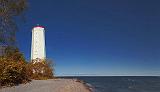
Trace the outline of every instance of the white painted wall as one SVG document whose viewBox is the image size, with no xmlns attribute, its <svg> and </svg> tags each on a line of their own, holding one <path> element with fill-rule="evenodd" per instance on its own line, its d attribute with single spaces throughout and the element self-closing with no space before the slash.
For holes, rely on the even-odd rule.
<svg viewBox="0 0 160 92">
<path fill-rule="evenodd" d="M 45 31 L 43 27 L 37 26 L 38 27 L 34 27 L 32 30 L 32 37 L 31 52 L 31 60 L 39 58 L 40 59 L 45 59 L 46 58 L 45 43 Z"/>
</svg>

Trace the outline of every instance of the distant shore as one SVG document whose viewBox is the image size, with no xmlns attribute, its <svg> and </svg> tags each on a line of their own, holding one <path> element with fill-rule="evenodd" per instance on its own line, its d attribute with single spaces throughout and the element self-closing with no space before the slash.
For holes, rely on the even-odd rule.
<svg viewBox="0 0 160 92">
<path fill-rule="evenodd" d="M 75 79 L 50 79 L 48 80 L 33 80 L 29 83 L 25 84 L 21 84 L 17 86 L 9 87 L 2 88 L 1 87 L 0 92 L 92 92 L 92 88 L 88 86 L 82 81 Z"/>
</svg>

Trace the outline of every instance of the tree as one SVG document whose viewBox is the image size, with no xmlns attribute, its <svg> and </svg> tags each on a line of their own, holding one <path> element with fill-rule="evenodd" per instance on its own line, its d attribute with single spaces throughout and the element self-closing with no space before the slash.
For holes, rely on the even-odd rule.
<svg viewBox="0 0 160 92">
<path fill-rule="evenodd" d="M 5 44 L 8 45 L 15 45 L 16 38 L 15 36 L 16 32 L 18 29 L 15 21 L 15 17 L 18 16 L 22 16 L 23 12 L 27 9 L 27 4 L 26 0 L 0 0 L 0 42 Z"/>
<path fill-rule="evenodd" d="M 25 62 L 25 60 L 24 56 L 17 47 L 13 47 L 10 46 L 6 47 L 5 52 L 5 53 L 2 57 L 10 59 L 11 61 L 18 62 Z"/>
<path fill-rule="evenodd" d="M 28 81 L 28 78 L 26 72 L 26 63 L 23 54 L 19 52 L 18 48 L 15 47 L 16 37 L 16 33 L 18 29 L 15 20 L 15 18 L 19 16 L 23 16 L 23 12 L 27 9 L 27 4 L 26 0 L 0 0 L 0 43 L 1 45 L 6 44 L 4 45 L 8 46 L 5 51 L 5 55 L 1 56 L 0 57 L 0 86 L 5 85 L 9 85 L 23 83 Z"/>
</svg>

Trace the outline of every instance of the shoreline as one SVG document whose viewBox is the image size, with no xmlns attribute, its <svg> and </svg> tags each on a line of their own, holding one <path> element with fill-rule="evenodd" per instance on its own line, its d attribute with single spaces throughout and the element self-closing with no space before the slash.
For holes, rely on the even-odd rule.
<svg viewBox="0 0 160 92">
<path fill-rule="evenodd" d="M 90 84 L 83 81 L 84 80 L 75 79 L 75 81 L 83 84 L 85 88 L 91 92 L 94 92 L 94 87 Z"/>
<path fill-rule="evenodd" d="M 40 80 L 33 80 L 30 82 L 25 84 L 21 84 L 16 86 L 10 87 L 4 87 L 0 88 L 0 92 L 94 92 L 92 86 L 86 85 L 88 84 L 83 81 L 78 79 L 70 79 L 60 78 L 56 78 L 56 79 Z"/>
</svg>

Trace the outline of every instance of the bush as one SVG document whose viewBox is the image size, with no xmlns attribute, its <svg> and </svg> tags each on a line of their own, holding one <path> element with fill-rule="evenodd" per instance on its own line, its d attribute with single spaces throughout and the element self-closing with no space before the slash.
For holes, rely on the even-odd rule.
<svg viewBox="0 0 160 92">
<path fill-rule="evenodd" d="M 6 47 L 6 51 L 5 55 L 0 57 L 0 86 L 4 86 L 5 85 L 9 86 L 21 83 L 25 83 L 25 82 L 29 81 L 28 75 L 26 69 L 26 67 L 27 63 L 26 63 L 24 58 L 23 55 L 24 54 L 21 54 L 17 48 L 8 47 L 7 49 Z"/>
<path fill-rule="evenodd" d="M 32 79 L 39 79 L 37 80 L 49 79 L 53 78 L 53 66 L 52 68 L 53 64 L 52 66 L 52 61 L 48 59 L 44 59 L 46 60 L 40 60 L 38 63 L 37 60 L 33 60 L 32 62 L 28 63 L 27 68 L 28 74 L 31 80 Z"/>
<path fill-rule="evenodd" d="M 3 57 L 6 57 L 8 60 L 16 62 L 22 62 L 27 63 L 25 60 L 24 55 L 20 52 L 18 48 L 14 47 L 12 47 L 8 46 L 5 50 L 5 55 L 4 53 Z"/>
<path fill-rule="evenodd" d="M 7 47 L 4 55 L 0 57 L 0 86 L 11 86 L 16 85 L 21 83 L 25 83 L 31 80 L 32 79 L 36 79 L 40 80 L 45 79 L 49 79 L 53 78 L 53 72 L 52 61 L 48 59 L 43 60 L 39 60 L 39 62 L 36 61 L 38 60 L 33 60 L 33 61 L 28 63 L 26 62 L 24 57 L 22 53 L 17 49 L 19 48 Z"/>
</svg>

